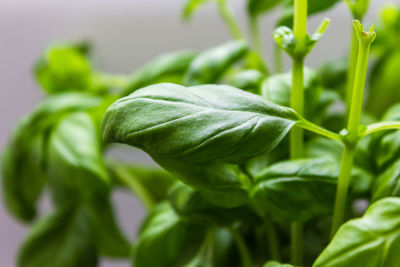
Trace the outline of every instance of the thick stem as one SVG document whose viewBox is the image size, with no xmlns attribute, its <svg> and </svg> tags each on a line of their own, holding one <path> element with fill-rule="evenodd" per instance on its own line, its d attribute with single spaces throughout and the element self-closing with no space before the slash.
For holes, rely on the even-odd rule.
<svg viewBox="0 0 400 267">
<path fill-rule="evenodd" d="M 308 4 L 307 0 L 295 0 L 294 3 L 295 14 L 294 19 L 294 34 L 296 38 L 297 42 L 297 47 L 295 48 L 300 51 L 304 51 L 306 44 L 307 22 L 307 14 Z"/>
<path fill-rule="evenodd" d="M 363 105 L 363 101 L 368 63 L 368 59 L 370 47 L 375 38 L 375 33 L 372 26 L 369 32 L 365 32 L 359 21 L 354 21 L 354 29 L 359 42 L 359 47 L 358 51 L 356 68 L 354 74 L 354 81 L 352 93 L 348 123 L 347 129 L 348 133 L 345 142 L 345 148 L 342 156 L 341 165 L 334 210 L 332 229 L 332 238 L 344 220 L 344 216 L 346 209 L 346 205 L 348 190 L 354 158 L 354 153 L 357 143 L 363 134 L 359 131 Z"/>
<path fill-rule="evenodd" d="M 291 236 L 292 240 L 291 245 L 291 260 L 294 265 L 302 265 L 303 259 L 303 249 L 304 251 L 303 244 L 303 224 L 301 223 L 296 222 L 291 224 Z"/>
<path fill-rule="evenodd" d="M 352 34 L 352 38 L 349 58 L 349 62 L 347 74 L 347 82 L 345 90 L 345 95 L 346 107 L 349 109 L 351 105 L 353 87 L 354 85 L 354 79 L 357 62 L 358 46 L 359 44 L 356 33 L 354 28 L 353 27 Z M 349 110 L 347 110 L 348 115 L 349 114 Z"/>
<path fill-rule="evenodd" d="M 342 157 L 340 169 L 340 174 L 339 176 L 337 189 L 334 209 L 334 213 L 331 232 L 331 237 L 333 237 L 343 222 L 346 209 L 347 194 L 349 186 L 351 176 L 351 172 L 354 159 L 354 147 L 346 146 L 343 152 Z"/>
<path fill-rule="evenodd" d="M 293 78 L 291 96 L 291 106 L 295 111 L 301 115 L 303 115 L 304 107 L 304 57 L 293 57 L 293 70 L 292 74 Z M 296 51 L 299 54 L 303 54 L 305 50 L 306 46 L 307 20 L 307 13 L 308 5 L 307 0 L 294 0 L 294 34 L 297 40 Z M 303 226 L 299 223 L 292 223 L 291 228 L 291 260 L 294 265 L 302 265 L 303 257 Z M 290 154 L 292 159 L 300 158 L 304 156 L 304 134 L 303 129 L 295 127 L 295 128 L 291 130 L 290 137 Z"/>
<path fill-rule="evenodd" d="M 357 60 L 357 64 L 355 74 L 353 91 L 352 92 L 350 111 L 349 116 L 348 127 L 348 131 L 349 135 L 348 137 L 350 142 L 356 142 L 359 137 L 359 127 L 362 113 L 364 93 L 365 89 L 365 82 L 367 73 L 368 59 L 369 52 L 370 48 L 370 44 L 360 41 L 359 46 L 359 50 Z"/>
<path fill-rule="evenodd" d="M 219 12 L 224 21 L 228 28 L 232 37 L 237 40 L 242 39 L 244 39 L 244 36 L 237 21 L 236 20 L 233 14 L 233 12 L 228 6 L 226 2 L 226 0 L 218 0 L 218 6 Z"/>
<path fill-rule="evenodd" d="M 291 106 L 298 114 L 303 115 L 304 109 L 304 58 L 295 58 L 293 62 L 292 79 L 291 105 Z M 290 135 L 290 154 L 292 159 L 295 159 L 303 157 L 304 145 L 303 137 L 304 133 L 303 134 L 303 129 L 296 127 L 291 130 Z"/>
</svg>

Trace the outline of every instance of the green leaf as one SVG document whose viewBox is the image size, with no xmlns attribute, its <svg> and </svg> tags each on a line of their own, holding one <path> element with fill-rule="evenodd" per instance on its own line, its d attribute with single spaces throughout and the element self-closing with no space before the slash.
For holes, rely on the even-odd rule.
<svg viewBox="0 0 400 267">
<path fill-rule="evenodd" d="M 197 218 L 206 219 L 215 224 L 223 226 L 229 225 L 239 220 L 239 217 L 249 219 L 254 216 L 247 207 L 231 208 L 223 208 L 214 205 L 209 201 L 198 191 L 178 181 L 170 190 L 169 199 L 172 206 L 177 213 L 181 216 L 192 218 Z"/>
<path fill-rule="evenodd" d="M 385 112 L 387 108 L 400 101 L 400 93 L 398 89 L 398 85 L 400 84 L 400 78 L 398 74 L 398 70 L 400 67 L 400 52 L 395 51 L 391 51 L 386 55 L 380 58 L 375 64 L 372 69 L 369 84 L 369 94 L 366 105 L 367 110 L 378 116 L 379 116 Z"/>
<path fill-rule="evenodd" d="M 292 85 L 292 72 L 288 73 L 271 75 L 262 83 L 262 95 L 271 101 L 279 105 L 289 107 L 290 105 L 290 97 Z M 304 86 L 305 102 L 307 103 L 305 113 L 305 118 L 313 119 L 325 110 L 324 109 L 319 101 L 322 94 L 323 89 L 319 83 L 318 77 L 316 74 L 316 72 L 309 68 L 305 68 L 304 73 Z M 318 112 L 315 111 L 318 107 Z"/>
<path fill-rule="evenodd" d="M 348 61 L 343 58 L 331 60 L 324 64 L 317 70 L 320 81 L 323 87 L 338 90 L 344 90 L 346 82 L 347 77 Z"/>
<path fill-rule="evenodd" d="M 163 82 L 182 82 L 183 75 L 189 66 L 189 65 L 197 55 L 199 53 L 192 51 L 180 51 L 178 52 L 169 53 L 158 56 L 154 59 L 132 74 L 128 81 L 125 89 L 124 90 L 123 95 L 127 95 L 140 88 L 151 84 Z"/>
<path fill-rule="evenodd" d="M 191 19 L 195 12 L 202 6 L 207 3 L 216 0 L 185 0 L 184 7 L 183 5 L 182 12 L 182 16 L 184 20 L 188 20 Z"/>
<path fill-rule="evenodd" d="M 102 255 L 113 258 L 126 258 L 130 255 L 131 249 L 131 244 L 125 237 L 121 231 L 114 214 L 113 208 L 110 204 L 108 197 L 98 194 L 86 203 L 91 229 L 93 230 L 93 239 L 100 255 Z"/>
<path fill-rule="evenodd" d="M 189 164 L 179 161 L 157 158 L 152 158 L 164 168 L 172 173 L 183 182 L 196 188 L 207 200 L 216 205 L 228 208 L 238 207 L 244 204 L 248 199 L 250 183 L 249 178 L 242 173 L 237 166 L 228 164 L 215 163 L 193 164 Z"/>
<path fill-rule="evenodd" d="M 141 89 L 130 95 L 115 102 L 106 112 L 103 124 L 103 131 L 104 139 L 109 142 L 119 142 L 139 147 L 154 157 L 189 163 L 201 163 L 214 161 L 231 162 L 237 163 L 271 150 L 280 142 L 297 120 L 297 116 L 292 110 L 280 107 L 260 97 L 229 86 L 207 85 L 186 88 L 182 86 L 171 84 L 158 84 Z"/>
<path fill-rule="evenodd" d="M 191 63 L 187 71 L 183 80 L 183 85 L 195 85 L 213 83 L 217 82 L 220 77 L 235 63 L 241 59 L 245 57 L 248 52 L 248 46 L 245 41 L 242 40 L 230 42 L 208 50 L 202 53 L 195 58 Z"/>
<path fill-rule="evenodd" d="M 353 15 L 353 18 L 362 21 L 363 19 L 363 18 L 367 11 L 369 6 L 369 0 L 345 0 Z"/>
<path fill-rule="evenodd" d="M 90 195 L 95 191 L 100 191 L 107 192 L 110 183 L 108 173 L 103 160 L 101 149 L 101 139 L 93 120 L 87 113 L 81 112 L 76 112 L 67 116 L 58 123 L 51 132 L 48 143 L 47 160 L 47 172 L 54 199 L 58 203 L 62 203 L 67 199 L 72 198 L 77 192 L 77 197 L 86 197 Z"/>
<path fill-rule="evenodd" d="M 46 49 L 43 55 L 39 59 L 35 65 L 34 70 L 35 76 L 39 83 L 46 92 L 52 94 L 67 91 L 86 91 L 90 89 L 91 83 L 91 67 L 84 53 L 77 46 L 71 45 L 53 45 Z"/>
<path fill-rule="evenodd" d="M 230 82 L 230 84 L 234 87 L 242 89 L 256 94 L 260 94 L 261 85 L 266 76 L 264 74 L 257 70 L 253 69 L 248 69 L 250 70 L 245 70 L 240 72 L 236 74 Z"/>
<path fill-rule="evenodd" d="M 283 0 L 247 0 L 247 11 L 250 16 L 254 17 L 260 15 L 269 11 L 279 4 Z"/>
<path fill-rule="evenodd" d="M 160 266 L 158 267 L 169 266 L 181 266 L 193 257 L 201 245 L 207 230 L 207 226 L 197 220 L 191 220 L 180 218 L 174 211 L 168 203 L 162 203 L 154 209 L 143 225 L 138 238 L 134 246 L 133 257 L 133 266 L 137 267 Z"/>
<path fill-rule="evenodd" d="M 29 233 L 20 250 L 18 256 L 17 265 L 21 267 L 48 267 L 93 266 L 97 266 L 97 255 L 95 247 L 91 240 L 91 230 L 87 222 L 87 214 L 85 209 L 80 208 L 64 203 L 64 205 L 51 214 L 44 217 L 35 224 Z"/>
<path fill-rule="evenodd" d="M 157 203 L 166 200 L 168 196 L 168 191 L 175 181 L 174 177 L 164 170 L 158 168 L 129 165 L 112 162 L 108 164 L 118 183 L 129 188 L 143 203 L 149 210 Z"/>
<path fill-rule="evenodd" d="M 28 141 L 15 136 L 15 138 L 6 148 L 3 155 L 2 164 L 2 180 L 3 200 L 9 212 L 21 221 L 29 222 L 36 216 L 36 204 L 45 183 L 47 179 L 42 168 L 42 147 L 43 139 L 40 137 L 35 137 Z M 16 136 L 20 130 L 23 126 L 16 131 Z"/>
<path fill-rule="evenodd" d="M 393 267 L 397 266 L 400 260 L 400 255 L 398 252 L 400 237 L 399 229 L 400 225 L 400 218 L 398 215 L 400 212 L 400 198 L 385 198 L 370 206 L 363 217 L 358 219 L 354 219 L 341 226 L 331 242 L 314 263 L 313 267 L 353 266 L 374 267 L 378 266 Z"/>
<path fill-rule="evenodd" d="M 101 102 L 100 98 L 81 93 L 65 93 L 55 95 L 48 98 L 28 116 L 21 121 L 13 134 L 11 139 L 4 152 L 2 166 L 2 184 L 3 196 L 7 209 L 17 218 L 24 221 L 29 221 L 34 218 L 36 211 L 36 202 L 41 192 L 46 179 L 44 168 L 43 170 L 45 152 L 43 148 L 47 142 L 47 132 L 61 117 L 70 112 L 80 110 L 88 110 L 98 106 Z"/>
<path fill-rule="evenodd" d="M 266 265 L 265 263 L 263 267 L 294 267 L 293 265 L 287 264 L 282 264 L 278 262 L 274 261 L 269 261 L 271 262 L 267 262 Z"/>
<path fill-rule="evenodd" d="M 372 201 L 376 201 L 385 197 L 394 196 L 400 196 L 400 192 L 399 188 L 400 184 L 400 160 L 398 160 L 389 167 L 375 180 L 374 185 L 372 189 Z"/>
<path fill-rule="evenodd" d="M 265 215 L 270 216 L 279 221 L 299 221 L 303 222 L 315 217 L 328 214 L 332 211 L 336 188 L 338 172 L 337 164 L 333 161 L 323 158 L 321 159 L 308 159 L 291 161 L 287 161 L 275 164 L 263 170 L 259 175 L 255 177 L 255 184 L 252 191 L 252 199 L 254 204 L 259 211 Z"/>
</svg>

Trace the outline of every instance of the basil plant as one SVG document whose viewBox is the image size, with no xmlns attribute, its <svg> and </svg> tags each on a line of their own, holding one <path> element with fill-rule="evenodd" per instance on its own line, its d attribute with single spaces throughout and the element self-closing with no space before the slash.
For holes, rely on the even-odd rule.
<svg viewBox="0 0 400 267">
<path fill-rule="evenodd" d="M 269 267 L 292 266 L 333 267 L 395 267 L 400 266 L 400 39 L 400 7 L 393 4 L 384 8 L 376 28 L 364 29 L 362 21 L 369 7 L 369 0 L 248 0 L 243 3 L 248 20 L 249 39 L 235 17 L 230 0 L 185 0 L 181 16 L 188 22 L 204 5 L 215 6 L 233 39 L 204 51 L 184 50 L 160 55 L 129 75 L 108 74 L 94 68 L 90 61 L 90 45 L 86 43 L 58 43 L 47 47 L 34 66 L 34 74 L 46 97 L 34 110 L 19 121 L 3 153 L 2 162 L 2 193 L 4 205 L 15 219 L 32 226 L 16 257 L 18 267 L 96 267 L 102 258 L 128 260 L 134 267 Z M 307 34 L 307 18 L 336 6 L 343 5 L 354 20 L 348 20 L 351 42 L 346 56 L 325 63 L 316 69 L 305 66 L 305 59 L 328 31 L 330 20 L 325 18 L 313 33 Z M 118 188 L 129 190 L 141 201 L 147 212 L 135 240 L 129 240 L 120 228 L 110 196 Z M 157 163 L 152 167 L 115 159 L 108 152 L 117 143 L 140 148 Z M 275 41 L 273 61 L 265 59 L 260 33 L 260 20 L 274 9 L 279 14 L 274 34 L 268 37 Z M 38 213 L 38 204 L 43 194 L 49 194 L 54 208 L 47 214 Z M 285 53 L 293 62 L 287 71 L 281 62 Z M 372 69 L 368 76 L 369 56 Z"/>
</svg>

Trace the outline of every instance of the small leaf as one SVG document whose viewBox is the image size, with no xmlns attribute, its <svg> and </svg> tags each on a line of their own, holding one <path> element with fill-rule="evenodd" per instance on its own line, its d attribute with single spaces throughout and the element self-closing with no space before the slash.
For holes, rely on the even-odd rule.
<svg viewBox="0 0 400 267">
<path fill-rule="evenodd" d="M 162 82 L 182 82 L 183 75 L 189 66 L 189 65 L 197 55 L 199 53 L 192 51 L 181 51 L 160 55 L 132 74 L 128 81 L 125 89 L 124 90 L 123 95 L 127 95 L 140 88 L 152 84 Z"/>
<path fill-rule="evenodd" d="M 342 57 L 338 59 L 330 60 L 319 68 L 317 71 L 318 72 L 318 76 L 323 87 L 326 88 L 340 90 L 344 90 L 345 85 L 347 77 L 348 61 Z"/>
<path fill-rule="evenodd" d="M 77 112 L 69 115 L 62 119 L 52 131 L 49 138 L 47 156 L 47 172 L 54 199 L 58 203 L 62 203 L 76 194 L 80 197 L 85 197 L 98 190 L 107 192 L 110 181 L 107 170 L 103 161 L 101 150 L 101 140 L 93 121 L 87 113 L 81 112 Z"/>
<path fill-rule="evenodd" d="M 397 250 L 400 239 L 399 231 L 400 223 L 400 218 L 398 215 L 400 212 L 400 198 L 389 197 L 381 200 L 370 206 L 362 218 L 350 220 L 340 227 L 334 238 L 325 250 L 323 251 L 312 267 L 356 266 L 371 267 L 382 266 L 389 267 L 393 267 L 397 266 L 400 259 L 400 255 Z"/>
<path fill-rule="evenodd" d="M 261 89 L 260 91 L 261 85 L 262 83 L 265 78 L 265 75 L 259 71 L 254 69 L 251 69 L 240 72 L 234 76 L 230 83 L 233 87 L 239 88 L 244 90 L 250 92 L 257 94 L 260 94 Z"/>
<path fill-rule="evenodd" d="M 322 158 L 323 159 L 309 159 L 281 162 L 266 168 L 259 175 L 255 177 L 255 184 L 252 191 L 252 196 L 253 202 L 257 209 L 264 214 L 272 217 L 279 221 L 301 221 L 303 222 L 315 217 L 329 214 L 332 210 L 335 196 L 338 171 L 337 164 L 333 161 Z"/>
<path fill-rule="evenodd" d="M 260 15 L 269 11 L 279 4 L 279 3 L 284 1 L 280 0 L 247 0 L 247 11 L 250 16 L 254 17 Z"/>
<path fill-rule="evenodd" d="M 200 218 L 209 220 L 212 223 L 223 226 L 228 226 L 238 220 L 239 216 L 243 218 L 249 219 L 254 216 L 247 207 L 231 208 L 223 208 L 214 205 L 209 201 L 198 191 L 178 181 L 170 190 L 169 199 L 174 210 L 181 216 L 191 218 Z"/>
<path fill-rule="evenodd" d="M 217 82 L 219 78 L 223 75 L 225 71 L 229 69 L 233 64 L 237 62 L 245 56 L 248 52 L 248 47 L 245 41 L 238 41 L 230 42 L 208 50 L 202 53 L 195 58 L 191 63 L 185 75 L 183 82 L 184 85 L 195 85 L 213 83 Z"/>
<path fill-rule="evenodd" d="M 21 267 L 59 267 L 82 266 L 93 267 L 97 266 L 97 255 L 95 246 L 91 240 L 91 231 L 87 221 L 87 214 L 85 209 L 80 208 L 64 203 L 64 205 L 51 214 L 44 217 L 36 223 L 30 231 L 19 252 L 18 256 L 17 265 Z"/>
<path fill-rule="evenodd" d="M 271 150 L 280 142 L 297 120 L 297 115 L 292 110 L 280 107 L 260 97 L 229 86 L 206 85 L 187 88 L 172 84 L 158 84 L 141 89 L 130 95 L 115 102 L 106 112 L 103 124 L 103 134 L 106 141 L 124 143 L 139 147 L 154 157 L 178 160 L 188 163 L 201 163 L 214 161 L 231 162 L 237 163 Z"/>
<path fill-rule="evenodd" d="M 91 83 L 91 69 L 88 61 L 84 53 L 77 46 L 71 45 L 55 45 L 46 49 L 43 56 L 42 55 L 35 65 L 34 70 L 37 80 L 46 92 L 52 94 L 67 91 L 86 91 L 90 89 Z"/>
<path fill-rule="evenodd" d="M 185 0 L 184 7 L 183 5 L 182 12 L 182 16 L 184 20 L 188 20 L 191 19 L 195 12 L 202 6 L 207 3 L 216 0 Z"/>
</svg>

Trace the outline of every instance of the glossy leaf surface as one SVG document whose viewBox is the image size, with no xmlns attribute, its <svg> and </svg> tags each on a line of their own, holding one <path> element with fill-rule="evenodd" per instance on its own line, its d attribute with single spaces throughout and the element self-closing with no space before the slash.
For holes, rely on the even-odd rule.
<svg viewBox="0 0 400 267">
<path fill-rule="evenodd" d="M 400 218 L 398 215 L 400 212 L 400 198 L 385 198 L 370 206 L 365 214 L 362 218 L 351 220 L 343 225 L 341 227 L 331 242 L 314 263 L 313 267 L 359 266 L 368 267 L 374 267 L 378 266 L 393 267 L 397 266 L 400 259 L 400 255 L 398 251 L 400 240 L 400 235 L 399 231 L 400 223 Z"/>
<path fill-rule="evenodd" d="M 303 160 L 288 161 L 275 164 L 263 170 L 259 175 L 255 177 L 255 184 L 252 193 L 253 202 L 259 211 L 280 221 L 306 221 L 317 216 L 326 215 L 332 211 L 335 194 L 338 171 L 337 164 L 331 160 L 323 159 L 307 159 Z"/>
</svg>

